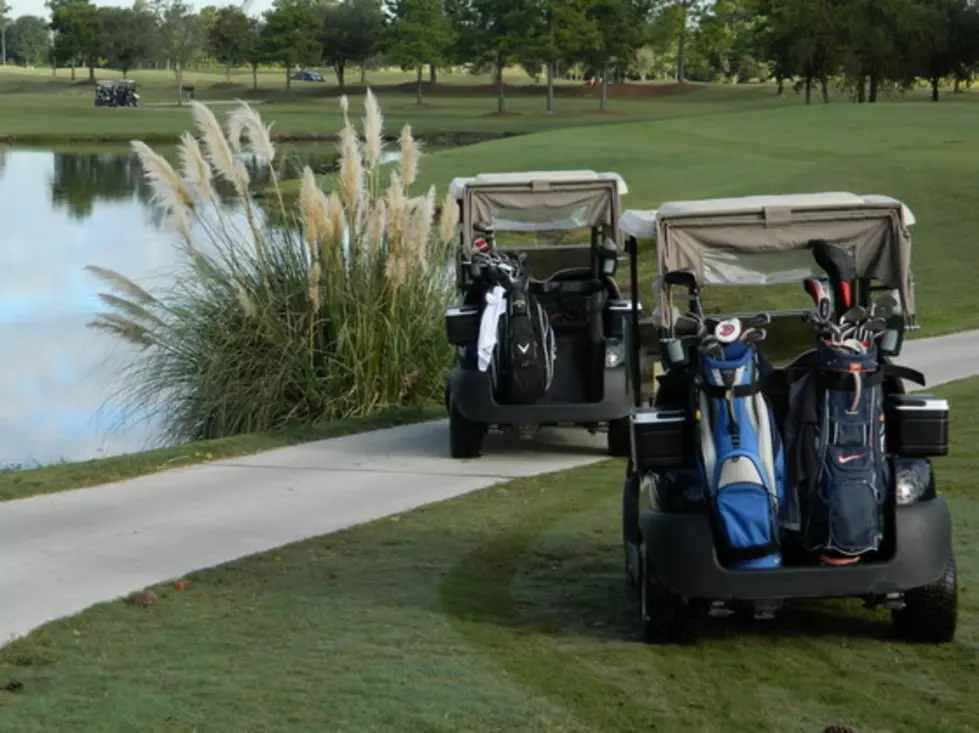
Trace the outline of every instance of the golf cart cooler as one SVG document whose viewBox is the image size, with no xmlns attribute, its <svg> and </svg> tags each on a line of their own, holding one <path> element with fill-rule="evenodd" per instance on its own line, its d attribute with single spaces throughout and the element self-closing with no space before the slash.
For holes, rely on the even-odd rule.
<svg viewBox="0 0 979 733">
<path fill-rule="evenodd" d="M 474 348 L 478 341 L 481 316 L 479 307 L 473 305 L 465 306 L 453 306 L 446 309 L 445 316 L 445 328 L 447 341 L 454 346 L 461 347 L 468 346 Z"/>
<path fill-rule="evenodd" d="M 948 452 L 948 424 L 949 406 L 947 400 L 932 395 L 912 394 L 894 394 L 889 396 L 885 411 L 888 453 L 910 458 L 928 458 L 945 456 Z"/>
</svg>

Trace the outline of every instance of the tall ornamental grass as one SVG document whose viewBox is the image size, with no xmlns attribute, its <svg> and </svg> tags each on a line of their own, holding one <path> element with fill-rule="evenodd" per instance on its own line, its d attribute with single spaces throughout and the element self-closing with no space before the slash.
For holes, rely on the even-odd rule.
<svg viewBox="0 0 979 733">
<path fill-rule="evenodd" d="M 444 337 L 443 314 L 453 288 L 447 265 L 457 223 L 457 206 L 447 197 L 436 218 L 436 189 L 413 195 L 421 150 L 406 125 L 400 134 L 401 166 L 381 166 L 383 120 L 376 98 L 367 91 L 362 135 L 348 119 L 346 96 L 340 100 L 345 122 L 338 136 L 341 165 L 335 190 L 321 189 L 311 169 L 305 166 L 296 210 L 287 209 L 272 165 L 277 151 L 258 112 L 243 103 L 229 114 L 225 129 L 206 105 L 190 103 L 198 134 L 182 134 L 177 168 L 141 141 L 132 141 L 157 205 L 174 231 L 179 260 L 169 288 L 155 292 L 110 269 L 91 266 L 87 269 L 110 287 L 99 296 L 106 309 L 89 324 L 139 348 L 123 370 L 118 399 L 139 414 L 156 417 L 169 443 L 212 438 L 366 414 L 376 410 L 440 399 L 451 354 Z M 286 227 L 271 225 L 250 192 L 249 173 L 237 154 L 247 150 L 265 161 L 272 172 L 273 196 Z M 221 205 L 215 187 L 231 188 L 237 205 L 231 209 Z"/>
</svg>

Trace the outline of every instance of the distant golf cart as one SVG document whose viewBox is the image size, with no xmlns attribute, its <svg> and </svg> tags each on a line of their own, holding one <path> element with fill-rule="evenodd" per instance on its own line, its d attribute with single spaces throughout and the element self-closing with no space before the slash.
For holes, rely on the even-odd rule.
<svg viewBox="0 0 979 733">
<path fill-rule="evenodd" d="M 902 203 L 886 197 L 828 193 L 664 203 L 657 211 L 626 211 L 621 230 L 632 238 L 657 241 L 659 336 L 664 371 L 653 399 L 633 389 L 632 446 L 623 495 L 623 541 L 627 578 L 638 591 L 643 636 L 648 643 L 692 640 L 698 619 L 731 613 L 770 619 L 786 600 L 853 596 L 890 611 L 898 638 L 939 644 L 953 639 L 957 616 L 956 572 L 948 504 L 936 492 L 931 458 L 947 454 L 947 401 L 905 391 L 904 380 L 925 384 L 922 375 L 892 362 L 901 353 L 904 331 L 915 328 L 915 301 L 910 267 L 912 214 Z M 707 315 L 702 304 L 702 286 L 711 293 L 736 286 L 781 287 L 812 302 L 802 311 Z M 788 313 L 812 330 L 812 348 L 785 365 L 775 366 L 765 358 L 767 323 Z M 636 365 L 638 342 L 633 340 L 628 358 Z"/>
<path fill-rule="evenodd" d="M 456 255 L 456 279 L 462 302 L 448 309 L 445 316 L 447 338 L 456 348 L 456 360 L 446 386 L 446 404 L 450 417 L 450 452 L 455 459 L 479 456 L 487 430 L 515 428 L 526 434 L 541 426 L 573 426 L 607 432 L 610 455 L 628 455 L 630 399 L 624 356 L 624 331 L 631 302 L 624 300 L 615 279 L 618 262 L 625 256 L 619 234 L 620 196 L 628 192 L 626 184 L 617 174 L 588 171 L 546 171 L 482 175 L 452 180 L 450 191 L 460 206 L 460 239 Z"/>
<path fill-rule="evenodd" d="M 136 92 L 136 84 L 131 80 L 121 80 L 117 81 L 98 81 L 95 90 L 95 107 L 138 107 L 139 96 Z"/>
</svg>

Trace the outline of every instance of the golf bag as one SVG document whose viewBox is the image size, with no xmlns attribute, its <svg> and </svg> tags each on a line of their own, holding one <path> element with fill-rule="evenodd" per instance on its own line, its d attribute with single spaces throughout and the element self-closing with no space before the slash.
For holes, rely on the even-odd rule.
<svg viewBox="0 0 979 733">
<path fill-rule="evenodd" d="M 507 294 L 508 303 L 503 336 L 500 345 L 504 352 L 504 378 L 507 397 L 518 403 L 532 403 L 544 397 L 549 389 L 553 378 L 556 347 L 555 337 L 546 311 L 527 289 L 526 280 L 514 284 Z"/>
<path fill-rule="evenodd" d="M 802 543 L 807 551 L 820 553 L 828 562 L 835 558 L 857 558 L 864 553 L 878 549 L 884 535 L 884 507 L 891 487 L 890 464 L 886 454 L 883 379 L 890 369 L 879 363 L 876 347 L 865 353 L 849 353 L 843 346 L 819 340 L 816 347 L 816 366 L 792 384 L 785 438 L 790 450 L 789 486 L 799 492 L 802 508 Z"/>
<path fill-rule="evenodd" d="M 758 353 L 743 341 L 723 345 L 723 359 L 705 354 L 701 356 L 700 373 L 702 383 L 696 388 L 699 416 L 700 466 L 712 517 L 718 556 L 726 566 L 745 569 L 777 567 L 781 565 L 780 540 L 784 493 L 784 451 L 769 402 L 760 390 Z"/>
</svg>

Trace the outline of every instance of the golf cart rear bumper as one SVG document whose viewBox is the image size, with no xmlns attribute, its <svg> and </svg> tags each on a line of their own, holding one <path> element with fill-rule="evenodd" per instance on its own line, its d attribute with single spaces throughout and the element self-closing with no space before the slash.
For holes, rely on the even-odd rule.
<svg viewBox="0 0 979 733">
<path fill-rule="evenodd" d="M 566 423 L 581 424 L 604 423 L 626 417 L 630 414 L 632 403 L 627 388 L 627 370 L 621 366 L 605 370 L 604 400 L 592 403 L 574 403 L 502 404 L 495 402 L 489 373 L 471 369 L 455 368 L 448 379 L 452 398 L 462 415 L 471 421 L 488 424 L 536 425 Z"/>
<path fill-rule="evenodd" d="M 947 504 L 942 497 L 896 508 L 897 552 L 888 562 L 869 562 L 839 567 L 814 566 L 756 570 L 728 570 L 719 564 L 713 548 L 713 537 L 708 517 L 704 514 L 668 514 L 645 509 L 640 516 L 640 527 L 648 548 L 653 574 L 671 590 L 687 598 L 718 600 L 750 600 L 863 596 L 900 592 L 930 584 L 941 577 L 951 551 L 952 530 Z"/>
</svg>

